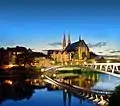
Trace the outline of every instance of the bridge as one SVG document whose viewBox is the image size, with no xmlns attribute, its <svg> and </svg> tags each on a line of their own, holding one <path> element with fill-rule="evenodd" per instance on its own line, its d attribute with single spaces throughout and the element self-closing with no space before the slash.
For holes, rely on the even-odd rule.
<svg viewBox="0 0 120 106">
<path fill-rule="evenodd" d="M 46 81 L 50 83 L 60 87 L 68 91 L 72 92 L 72 93 L 77 95 L 78 96 L 86 98 L 92 100 L 98 104 L 104 106 L 108 105 L 110 95 L 111 96 L 113 92 L 114 91 L 111 91 L 107 90 L 109 91 L 102 90 L 88 89 L 80 87 L 73 85 L 68 84 L 57 80 L 54 80 L 49 77 L 45 75 L 46 80 L 47 79 Z M 115 74 L 113 73 L 118 72 L 119 74 L 120 70 L 120 63 L 88 63 L 80 65 L 81 66 L 83 66 L 88 67 L 93 69 L 102 71 L 106 72 L 110 72 L 111 74 Z M 45 71 L 53 70 L 56 71 L 58 69 L 66 67 L 64 66 L 55 66 L 45 69 Z"/>
<path fill-rule="evenodd" d="M 95 63 L 97 62 L 91 63 L 86 63 L 86 62 L 83 64 L 78 65 L 81 66 L 86 66 L 90 68 L 98 69 L 98 70 L 107 72 L 116 73 L 114 72 L 120 73 L 120 63 Z M 61 65 L 57 66 L 50 67 L 42 70 L 40 71 L 45 71 L 54 70 L 67 66 L 65 65 L 63 66 Z M 71 69 L 70 67 L 69 69 Z M 71 67 L 72 67 L 72 66 L 71 65 Z"/>
<path fill-rule="evenodd" d="M 98 69 L 98 70 L 107 72 L 116 73 L 114 72 L 120 73 L 120 63 L 86 63 L 82 65 L 85 66 L 96 69 Z"/>
</svg>

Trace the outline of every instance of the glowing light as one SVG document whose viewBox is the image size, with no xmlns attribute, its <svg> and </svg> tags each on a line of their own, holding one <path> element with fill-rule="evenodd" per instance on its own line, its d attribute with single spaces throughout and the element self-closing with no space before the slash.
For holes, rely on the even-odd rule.
<svg viewBox="0 0 120 106">
<path fill-rule="evenodd" d="M 45 75 L 41 75 L 42 79 L 44 76 Z"/>
<path fill-rule="evenodd" d="M 10 80 L 5 80 L 5 84 L 6 83 L 10 85 L 12 85 L 14 83 Z"/>
<path fill-rule="evenodd" d="M 50 62 L 53 64 L 55 64 L 55 61 Z"/>
<path fill-rule="evenodd" d="M 107 60 L 107 63 L 110 63 L 110 60 Z"/>
<path fill-rule="evenodd" d="M 84 64 L 87 64 L 85 61 Z"/>
<path fill-rule="evenodd" d="M 56 74 L 53 74 L 53 77 L 56 77 Z"/>
<path fill-rule="evenodd" d="M 66 63 L 65 61 L 65 65 L 68 65 L 67 61 Z"/>
<path fill-rule="evenodd" d="M 75 63 L 78 65 L 79 65 L 79 62 Z"/>
<path fill-rule="evenodd" d="M 41 69 L 41 72 L 44 72 L 44 69 Z"/>
<path fill-rule="evenodd" d="M 65 91 L 66 92 L 67 92 L 66 88 Z"/>
<path fill-rule="evenodd" d="M 94 61 L 94 65 L 96 62 L 97 61 Z"/>
</svg>

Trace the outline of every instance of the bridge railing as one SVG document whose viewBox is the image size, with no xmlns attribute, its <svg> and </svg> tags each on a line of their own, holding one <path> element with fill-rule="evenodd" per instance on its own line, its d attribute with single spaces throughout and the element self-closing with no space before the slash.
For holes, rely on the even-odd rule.
<svg viewBox="0 0 120 106">
<path fill-rule="evenodd" d="M 85 66 L 92 68 L 97 69 L 108 72 L 114 73 L 117 72 L 115 73 L 120 73 L 119 67 L 120 69 L 120 63 L 87 63 L 82 65 Z"/>
</svg>

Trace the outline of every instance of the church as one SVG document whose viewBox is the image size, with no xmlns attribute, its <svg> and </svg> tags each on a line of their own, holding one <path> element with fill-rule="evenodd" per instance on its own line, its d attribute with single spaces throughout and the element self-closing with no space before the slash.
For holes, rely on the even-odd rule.
<svg viewBox="0 0 120 106">
<path fill-rule="evenodd" d="M 83 39 L 81 39 L 80 35 L 78 41 L 71 43 L 70 34 L 68 34 L 68 40 L 66 40 L 66 36 L 64 33 L 62 44 L 62 49 L 58 50 L 48 50 L 48 55 L 55 61 L 59 62 L 63 62 L 78 61 L 82 61 L 88 59 L 92 58 L 91 57 L 91 53 L 88 46 L 87 45 Z"/>
</svg>

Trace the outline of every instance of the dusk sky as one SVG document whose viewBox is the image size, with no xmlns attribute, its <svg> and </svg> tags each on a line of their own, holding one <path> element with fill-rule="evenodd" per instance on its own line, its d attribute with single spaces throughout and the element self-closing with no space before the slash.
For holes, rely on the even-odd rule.
<svg viewBox="0 0 120 106">
<path fill-rule="evenodd" d="M 110 55 L 116 55 L 120 54 L 120 1 L 118 0 L 0 0 L 0 46 L 2 47 L 13 46 L 24 46 L 29 47 L 36 51 L 39 51 L 47 49 L 61 49 L 61 47 L 60 43 L 62 42 L 63 35 L 65 32 L 66 38 L 70 32 L 71 38 L 71 42 L 78 41 L 79 35 L 81 35 L 82 39 L 84 39 L 87 44 L 89 45 L 90 49 L 96 53 Z"/>
</svg>

